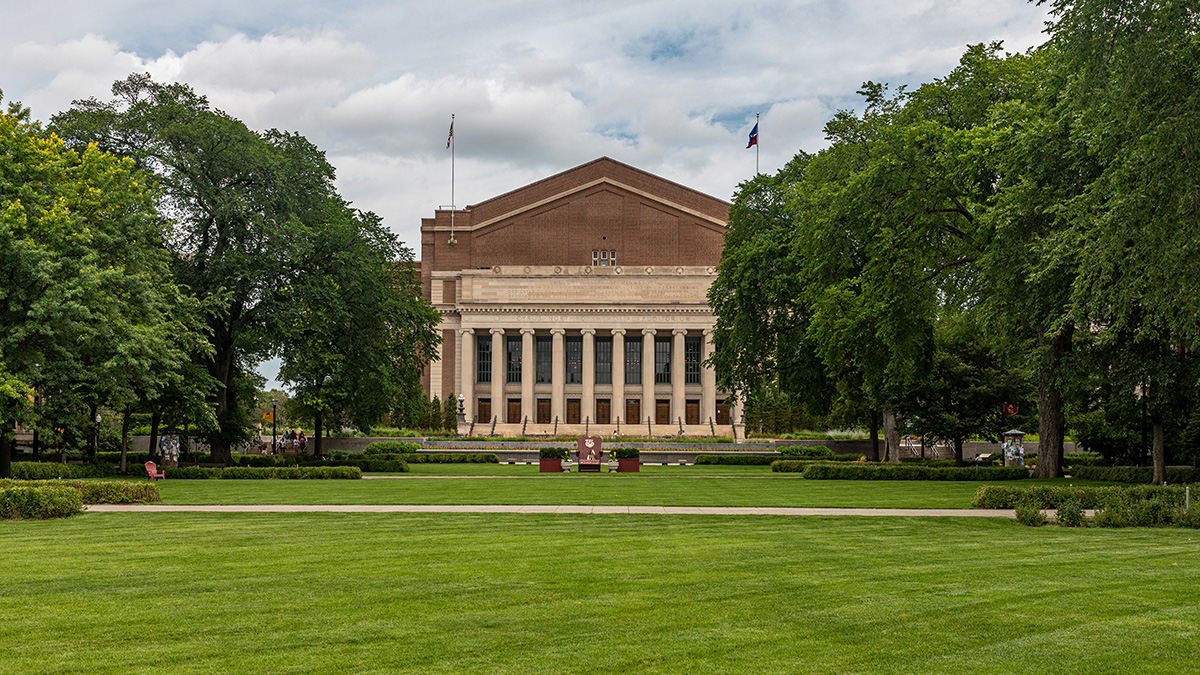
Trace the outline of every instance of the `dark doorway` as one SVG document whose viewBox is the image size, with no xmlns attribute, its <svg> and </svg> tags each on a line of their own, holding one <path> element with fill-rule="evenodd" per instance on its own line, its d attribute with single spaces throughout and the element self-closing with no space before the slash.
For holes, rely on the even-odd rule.
<svg viewBox="0 0 1200 675">
<path fill-rule="evenodd" d="M 626 415 L 625 422 L 631 424 L 635 424 L 640 423 L 641 419 L 640 403 L 640 399 L 626 399 Z"/>
<path fill-rule="evenodd" d="M 551 399 L 538 399 L 537 402 L 536 421 L 540 424 L 548 424 L 552 422 L 551 415 Z"/>
<path fill-rule="evenodd" d="M 596 418 L 595 422 L 598 424 L 611 424 L 611 407 L 609 399 L 596 399 Z"/>
<path fill-rule="evenodd" d="M 508 399 L 508 412 L 507 423 L 517 423 L 521 422 L 521 399 Z"/>
<path fill-rule="evenodd" d="M 685 423 L 689 425 L 696 425 L 700 424 L 700 402 L 696 400 L 687 400 L 685 406 Z"/>
<path fill-rule="evenodd" d="M 580 399 L 567 399 L 566 419 L 566 423 L 571 424 L 577 424 L 581 423 L 581 403 Z"/>
</svg>

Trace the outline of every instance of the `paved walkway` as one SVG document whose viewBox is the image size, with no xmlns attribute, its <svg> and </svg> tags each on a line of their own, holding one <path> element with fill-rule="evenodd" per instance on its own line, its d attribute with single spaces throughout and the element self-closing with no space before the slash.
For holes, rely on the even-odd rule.
<svg viewBox="0 0 1200 675">
<path fill-rule="evenodd" d="M 100 504 L 85 506 L 87 512 L 126 512 L 149 513 L 182 512 L 216 512 L 304 513 L 313 512 L 361 513 L 492 513 L 567 514 L 644 514 L 667 515 L 745 515 L 812 516 L 989 517 L 998 518 L 1015 518 L 1014 510 L 1000 509 L 900 509 L 832 508 L 742 507 L 600 506 L 562 505 L 171 505 L 153 504 L 149 505 Z"/>
</svg>

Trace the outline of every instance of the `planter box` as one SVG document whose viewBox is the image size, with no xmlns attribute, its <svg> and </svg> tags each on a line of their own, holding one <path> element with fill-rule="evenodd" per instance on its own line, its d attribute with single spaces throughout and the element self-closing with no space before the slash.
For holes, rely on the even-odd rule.
<svg viewBox="0 0 1200 675">
<path fill-rule="evenodd" d="M 562 473 L 562 459 L 539 459 L 539 472 Z"/>
<path fill-rule="evenodd" d="M 640 472 L 640 458 L 630 458 L 626 459 L 617 459 L 618 467 L 618 472 Z"/>
</svg>

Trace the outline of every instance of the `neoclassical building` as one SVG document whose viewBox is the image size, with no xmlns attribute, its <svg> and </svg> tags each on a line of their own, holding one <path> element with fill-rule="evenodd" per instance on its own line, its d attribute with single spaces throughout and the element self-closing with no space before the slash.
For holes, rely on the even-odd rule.
<svg viewBox="0 0 1200 675">
<path fill-rule="evenodd" d="M 720 256 L 730 203 L 607 158 L 602 158 L 461 210 L 439 210 L 422 221 L 421 275 L 425 295 L 441 313 L 441 358 L 429 364 L 424 381 L 427 391 L 440 397 L 463 395 L 467 430 L 474 434 L 532 435 L 565 434 L 679 435 L 731 435 L 740 415 L 733 397 L 717 389 L 715 373 L 701 364 L 709 357 L 714 316 L 706 300 Z"/>
</svg>

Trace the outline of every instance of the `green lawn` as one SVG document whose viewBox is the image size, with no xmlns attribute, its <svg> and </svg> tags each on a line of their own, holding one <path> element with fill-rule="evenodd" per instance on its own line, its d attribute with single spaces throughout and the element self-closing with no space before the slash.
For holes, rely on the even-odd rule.
<svg viewBox="0 0 1200 675">
<path fill-rule="evenodd" d="M 1030 529 L 1008 520 L 944 518 L 834 518 L 455 514 L 87 514 L 60 521 L 0 523 L 4 570 L 0 578 L 0 673 L 774 673 L 1191 672 L 1200 649 L 1200 534 L 1193 530 Z M 225 482 L 194 481 L 211 489 Z M 297 487 L 318 482 L 279 481 Z"/>
<path fill-rule="evenodd" d="M 164 504 L 454 504 L 726 506 L 910 508 L 967 508 L 980 482 L 936 481 L 808 481 L 795 474 L 771 474 L 719 476 L 701 470 L 747 467 L 671 467 L 640 474 L 536 474 L 536 467 L 493 465 L 426 465 L 452 472 L 463 466 L 481 467 L 480 471 L 524 470 L 524 474 L 492 476 L 430 475 L 353 481 L 333 480 L 169 480 L 159 483 Z M 1034 481 L 1014 481 L 1010 484 L 1033 485 Z"/>
</svg>

